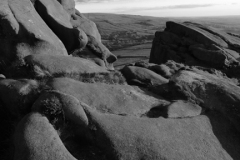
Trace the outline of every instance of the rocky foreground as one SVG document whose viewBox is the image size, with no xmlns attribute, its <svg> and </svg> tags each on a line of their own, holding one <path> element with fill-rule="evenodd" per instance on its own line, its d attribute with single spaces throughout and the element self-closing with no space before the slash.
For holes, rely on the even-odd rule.
<svg viewBox="0 0 240 160">
<path fill-rule="evenodd" d="M 0 120 L 1 127 L 0 138 L 0 160 L 111 160 L 115 159 L 126 160 L 240 160 L 240 90 L 239 86 L 240 70 L 240 38 L 212 28 L 189 22 L 181 23 L 167 22 L 165 31 L 156 32 L 152 47 L 149 63 L 140 62 L 126 66 L 120 71 L 114 71 L 113 64 L 117 59 L 101 42 L 101 37 L 95 24 L 76 10 L 74 0 L 1 0 L 0 5 Z"/>
</svg>

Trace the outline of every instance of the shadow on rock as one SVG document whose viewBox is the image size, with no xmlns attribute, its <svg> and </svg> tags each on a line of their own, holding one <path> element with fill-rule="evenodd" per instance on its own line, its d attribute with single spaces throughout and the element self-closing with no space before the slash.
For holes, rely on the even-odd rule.
<svg viewBox="0 0 240 160">
<path fill-rule="evenodd" d="M 232 123 L 226 118 L 221 114 L 217 112 L 210 112 L 205 114 L 208 117 L 212 127 L 212 130 L 214 134 L 219 141 L 225 151 L 231 156 L 233 160 L 237 160 L 240 159 L 240 154 L 239 149 L 240 151 L 240 138 L 239 133 Z"/>
</svg>

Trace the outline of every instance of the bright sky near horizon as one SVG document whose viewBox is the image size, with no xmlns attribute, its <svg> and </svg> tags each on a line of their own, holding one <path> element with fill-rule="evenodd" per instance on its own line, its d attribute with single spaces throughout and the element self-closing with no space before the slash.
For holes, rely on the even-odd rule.
<svg viewBox="0 0 240 160">
<path fill-rule="evenodd" d="M 160 17 L 176 17 L 209 16 L 215 16 L 236 15 L 240 15 L 240 0 L 182 0 L 76 0 L 76 7 L 80 12 L 85 13 L 108 13 L 125 14 L 140 15 Z"/>
</svg>

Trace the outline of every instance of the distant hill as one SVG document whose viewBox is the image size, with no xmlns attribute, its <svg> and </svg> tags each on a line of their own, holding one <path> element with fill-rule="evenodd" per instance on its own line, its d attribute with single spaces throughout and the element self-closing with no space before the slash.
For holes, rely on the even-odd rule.
<svg viewBox="0 0 240 160">
<path fill-rule="evenodd" d="M 102 36 L 103 42 L 110 50 L 114 50 L 125 47 L 140 44 L 151 42 L 153 40 L 154 34 L 157 30 L 163 30 L 165 25 L 166 20 L 167 21 L 171 19 L 167 18 L 159 18 L 143 16 L 124 15 L 108 14 L 104 14 L 100 13 L 98 14 L 93 13 L 89 14 L 85 14 L 86 17 L 90 19 L 96 23 L 100 33 Z"/>
<path fill-rule="evenodd" d="M 164 30 L 166 21 L 176 21 L 180 22 L 187 21 L 191 21 L 202 24 L 207 26 L 211 26 L 229 32 L 240 35 L 240 16 L 213 17 L 184 18 L 172 18 L 152 17 L 148 16 L 128 15 L 111 14 L 101 13 L 89 13 L 84 15 L 96 23 L 100 33 L 102 36 L 103 42 L 111 51 L 131 46 L 148 43 L 152 41 L 154 37 L 154 33 L 159 30 Z"/>
</svg>

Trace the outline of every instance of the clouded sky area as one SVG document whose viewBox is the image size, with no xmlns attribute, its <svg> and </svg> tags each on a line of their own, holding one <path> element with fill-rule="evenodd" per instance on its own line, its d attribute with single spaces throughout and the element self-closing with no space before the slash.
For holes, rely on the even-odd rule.
<svg viewBox="0 0 240 160">
<path fill-rule="evenodd" d="M 179 17 L 186 16 L 184 17 L 199 16 L 213 16 L 236 15 L 240 15 L 240 0 L 182 0 L 76 0 L 76 7 L 80 12 L 85 13 L 110 13 L 123 14 L 142 15 L 160 17 Z"/>
</svg>

